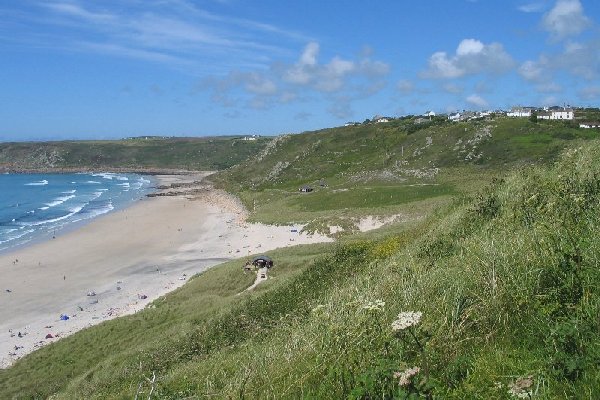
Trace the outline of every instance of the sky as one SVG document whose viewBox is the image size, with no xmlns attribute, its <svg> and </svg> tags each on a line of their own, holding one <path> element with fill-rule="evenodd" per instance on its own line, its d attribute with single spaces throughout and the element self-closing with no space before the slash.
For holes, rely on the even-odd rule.
<svg viewBox="0 0 600 400">
<path fill-rule="evenodd" d="M 513 106 L 547 106 L 551 105 L 600 106 L 600 1 L 594 0 L 344 0 L 0 0 L 0 141 L 122 138 L 141 135 L 196 136 L 293 133 L 341 125 L 345 123 L 380 116 L 420 115 L 430 110 L 441 113 L 463 110 L 509 109 Z"/>
</svg>

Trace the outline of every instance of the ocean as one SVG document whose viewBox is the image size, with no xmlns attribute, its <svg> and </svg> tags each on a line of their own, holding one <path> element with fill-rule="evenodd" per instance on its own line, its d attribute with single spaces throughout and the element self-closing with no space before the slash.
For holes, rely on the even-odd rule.
<svg viewBox="0 0 600 400">
<path fill-rule="evenodd" d="M 154 181 L 152 177 L 132 174 L 102 173 L 78 173 L 74 174 L 0 174 L 0 252 L 4 252 L 15 247 L 35 241 L 49 239 L 71 227 L 112 211 L 120 209 L 143 197 L 153 189 Z"/>
</svg>

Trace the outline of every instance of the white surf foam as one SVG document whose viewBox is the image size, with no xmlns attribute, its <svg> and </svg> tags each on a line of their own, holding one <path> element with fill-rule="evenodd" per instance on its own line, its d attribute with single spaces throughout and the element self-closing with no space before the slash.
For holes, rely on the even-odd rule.
<svg viewBox="0 0 600 400">
<path fill-rule="evenodd" d="M 75 195 L 70 195 L 68 196 L 58 197 L 51 202 L 49 203 L 44 203 L 49 207 L 54 207 L 63 203 L 70 199 L 75 197 Z"/>
<path fill-rule="evenodd" d="M 48 181 L 46 180 L 41 180 L 43 181 L 32 182 L 24 184 L 26 186 L 39 186 L 48 185 Z"/>
</svg>

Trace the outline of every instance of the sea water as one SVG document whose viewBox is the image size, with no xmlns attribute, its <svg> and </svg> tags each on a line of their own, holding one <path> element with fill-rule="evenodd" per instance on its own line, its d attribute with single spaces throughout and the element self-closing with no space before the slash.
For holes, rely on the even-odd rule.
<svg viewBox="0 0 600 400">
<path fill-rule="evenodd" d="M 154 184 L 152 177 L 131 174 L 101 173 L 78 173 L 76 174 L 0 174 L 0 252 L 37 240 L 50 239 L 68 228 L 115 210 L 122 208 L 145 196 Z"/>
</svg>

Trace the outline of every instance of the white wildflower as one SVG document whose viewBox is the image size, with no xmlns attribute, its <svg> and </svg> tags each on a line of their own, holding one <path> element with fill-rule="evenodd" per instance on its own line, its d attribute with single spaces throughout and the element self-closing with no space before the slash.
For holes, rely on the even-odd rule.
<svg viewBox="0 0 600 400">
<path fill-rule="evenodd" d="M 370 301 L 361 308 L 372 311 L 378 311 L 383 310 L 385 306 L 385 302 L 379 299 L 374 301 Z"/>
<path fill-rule="evenodd" d="M 396 320 L 392 324 L 392 329 L 395 331 L 400 331 L 405 329 L 411 326 L 417 325 L 420 321 L 422 316 L 422 312 L 407 311 L 409 312 L 401 312 L 398 316 Z"/>
<path fill-rule="evenodd" d="M 404 370 L 406 371 L 399 372 L 395 372 L 393 376 L 397 379 L 399 380 L 399 385 L 404 387 L 409 385 L 411 382 L 411 378 L 420 372 L 420 367 L 415 366 L 415 367 Z"/>
<path fill-rule="evenodd" d="M 520 378 L 515 381 L 512 385 L 511 383 L 508 393 L 513 396 L 520 399 L 530 399 L 532 394 L 530 390 L 533 384 L 533 376 L 529 376 L 525 378 Z"/>
</svg>

